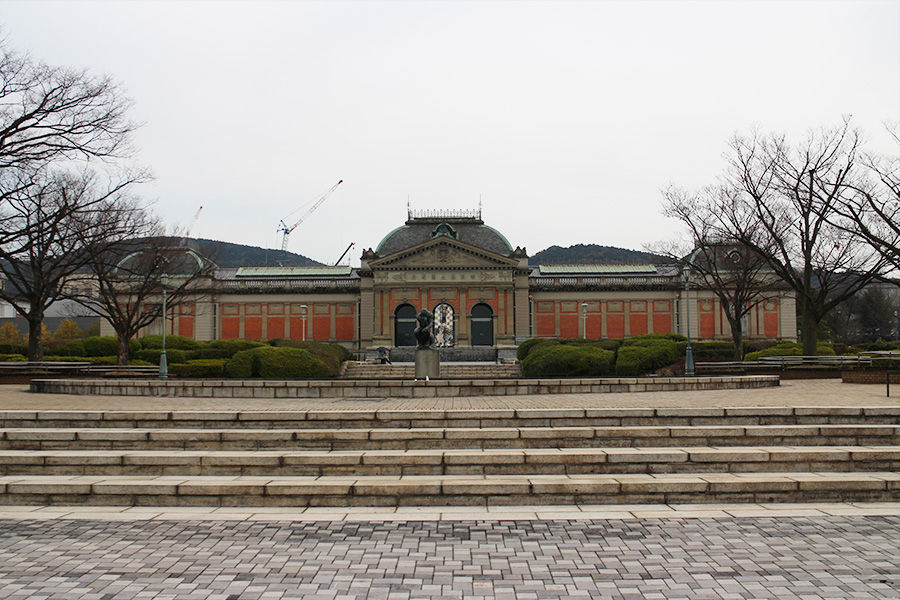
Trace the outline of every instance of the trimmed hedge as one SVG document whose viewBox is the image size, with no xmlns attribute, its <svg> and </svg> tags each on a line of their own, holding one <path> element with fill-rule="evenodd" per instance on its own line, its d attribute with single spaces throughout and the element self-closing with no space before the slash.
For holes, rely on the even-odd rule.
<svg viewBox="0 0 900 600">
<path fill-rule="evenodd" d="M 224 349 L 205 347 L 201 347 L 188 353 L 189 359 L 194 360 L 223 359 L 231 358 L 234 353 Z"/>
<path fill-rule="evenodd" d="M 55 356 L 45 356 L 42 360 L 49 362 L 86 362 L 97 365 L 116 365 L 118 361 L 117 355 L 107 356 Z M 139 364 L 136 360 L 133 364 Z"/>
<path fill-rule="evenodd" d="M 274 379 L 311 379 L 336 377 L 339 369 L 339 362 L 335 368 L 334 361 L 326 361 L 306 350 L 300 348 L 265 346 L 238 352 L 225 364 L 225 371 L 228 376 L 234 378 L 247 378 L 258 377 Z"/>
<path fill-rule="evenodd" d="M 353 355 L 349 350 L 337 344 L 323 343 L 318 342 L 289 340 L 278 339 L 270 341 L 270 345 L 274 347 L 305 349 L 330 365 L 329 367 L 335 369 L 335 374 L 339 371 L 340 365 L 343 361 L 352 359 Z"/>
<path fill-rule="evenodd" d="M 178 377 L 195 378 L 220 378 L 224 376 L 225 370 L 226 359 L 204 359 L 200 360 L 190 360 L 186 362 L 173 364 L 169 366 L 169 372 Z M 167 356 L 169 351 L 167 349 Z"/>
<path fill-rule="evenodd" d="M 59 356 L 83 356 L 87 354 L 83 340 L 77 339 L 60 343 L 50 347 L 48 350 L 48 354 Z"/>
<path fill-rule="evenodd" d="M 616 354 L 612 351 L 603 349 L 596 346 L 586 345 L 558 344 L 539 345 L 528 354 L 522 364 L 523 375 L 527 377 L 568 376 L 603 376 L 611 373 Z"/>
<path fill-rule="evenodd" d="M 0 344 L 0 354 L 21 354 L 27 357 L 28 353 L 28 349 L 27 345 L 11 344 Z"/>
<path fill-rule="evenodd" d="M 167 354 L 170 349 L 187 350 L 195 350 L 201 346 L 201 342 L 188 337 L 166 334 L 166 346 Z M 140 346 L 144 349 L 162 349 L 162 335 L 147 335 L 140 338 Z"/>
<path fill-rule="evenodd" d="M 624 345 L 617 351 L 616 370 L 616 376 L 636 376 L 648 373 L 677 362 L 680 358 L 681 354 L 676 343 L 671 341 L 661 340 L 659 342 L 633 345 Z"/>
<path fill-rule="evenodd" d="M 185 350 L 166 348 L 167 364 L 178 364 L 188 362 L 191 353 Z M 146 361 L 150 364 L 159 364 L 161 355 L 161 349 L 146 349 L 138 351 L 135 355 L 136 358 L 141 360 Z"/>
<path fill-rule="evenodd" d="M 95 357 L 99 357 L 113 355 L 117 355 L 118 351 L 118 341 L 116 336 L 94 336 L 75 341 L 79 341 L 83 343 L 84 347 L 84 356 Z M 128 353 L 131 357 L 140 350 L 140 344 L 136 339 L 131 339 L 128 345 Z"/>
<path fill-rule="evenodd" d="M 26 356 L 21 354 L 11 353 L 13 354 L 0 354 L 0 362 L 27 362 Z"/>
<path fill-rule="evenodd" d="M 521 362 L 525 360 L 530 353 L 540 347 L 551 345 L 557 345 L 561 342 L 557 339 L 535 337 L 524 341 L 517 347 L 517 359 Z"/>
<path fill-rule="evenodd" d="M 790 342 L 783 342 L 767 349 L 746 354 L 744 358 L 745 361 L 754 361 L 761 357 L 780 356 L 803 356 L 802 344 Z M 834 356 L 835 352 L 832 346 L 827 343 L 821 342 L 817 344 L 817 352 L 819 356 Z"/>
<path fill-rule="evenodd" d="M 217 350 L 223 351 L 227 354 L 227 358 L 233 357 L 236 353 L 255 348 L 266 346 L 266 344 L 262 342 L 250 340 L 232 339 L 219 339 L 207 343 L 207 348 Z"/>
</svg>

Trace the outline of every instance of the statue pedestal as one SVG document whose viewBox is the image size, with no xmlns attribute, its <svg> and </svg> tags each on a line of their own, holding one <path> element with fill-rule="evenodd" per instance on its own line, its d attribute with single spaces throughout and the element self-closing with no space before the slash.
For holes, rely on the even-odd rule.
<svg viewBox="0 0 900 600">
<path fill-rule="evenodd" d="M 417 349 L 415 352 L 415 379 L 436 379 L 440 377 L 440 351 L 436 349 Z"/>
</svg>

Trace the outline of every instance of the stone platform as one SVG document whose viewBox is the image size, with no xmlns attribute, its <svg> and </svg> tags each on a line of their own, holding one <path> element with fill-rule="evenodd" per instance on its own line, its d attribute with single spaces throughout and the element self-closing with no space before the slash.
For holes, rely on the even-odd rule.
<svg viewBox="0 0 900 600">
<path fill-rule="evenodd" d="M 429 398 L 564 394 L 591 394 L 688 391 L 765 388 L 779 385 L 779 376 L 760 375 L 756 376 L 537 379 L 446 379 L 425 381 L 367 380 L 224 380 L 78 379 L 35 379 L 30 382 L 31 392 L 77 395 L 125 396 L 163 396 L 209 398 L 309 398 L 316 399 L 339 398 Z"/>
</svg>

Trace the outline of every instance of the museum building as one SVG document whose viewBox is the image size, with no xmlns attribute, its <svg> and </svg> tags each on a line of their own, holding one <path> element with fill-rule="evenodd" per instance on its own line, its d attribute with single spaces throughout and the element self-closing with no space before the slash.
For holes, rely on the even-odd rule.
<svg viewBox="0 0 900 600">
<path fill-rule="evenodd" d="M 300 267 L 248 267 L 215 269 L 206 283 L 210 292 L 169 310 L 166 332 L 204 340 L 236 338 L 258 340 L 284 339 L 338 342 L 353 350 L 373 352 L 381 346 L 398 350 L 415 346 L 416 314 L 424 307 L 434 313 L 436 342 L 465 359 L 467 351 L 494 349 L 494 356 L 510 356 L 517 344 L 531 337 L 618 338 L 650 333 L 682 333 L 696 339 L 730 339 L 730 327 L 713 293 L 694 288 L 687 292 L 681 268 L 674 265 L 529 265 L 525 248 L 512 246 L 502 234 L 482 221 L 480 211 L 409 211 L 406 223 L 387 234 L 375 248 L 364 250 L 359 268 L 344 266 Z M 797 330 L 794 298 L 785 291 L 755 305 L 745 319 L 745 337 L 796 340 Z M 159 321 L 143 333 L 161 333 Z M 112 331 L 104 322 L 105 334 Z"/>
</svg>

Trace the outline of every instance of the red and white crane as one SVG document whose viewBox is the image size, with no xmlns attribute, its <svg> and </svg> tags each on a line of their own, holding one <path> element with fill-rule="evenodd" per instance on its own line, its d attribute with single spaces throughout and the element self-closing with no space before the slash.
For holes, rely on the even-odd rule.
<svg viewBox="0 0 900 600">
<path fill-rule="evenodd" d="M 342 182 L 342 179 L 333 186 L 318 198 L 310 209 L 296 222 L 290 226 L 287 225 L 284 220 L 280 220 L 280 226 L 278 231 L 283 233 L 282 244 L 281 249 L 286 252 L 290 233 L 298 226 L 313 212 L 331 195 Z"/>
<path fill-rule="evenodd" d="M 202 204 L 198 210 L 193 217 L 186 229 L 185 229 L 179 245 L 184 246 L 194 226 L 199 218 L 201 212 L 203 208 Z"/>
</svg>

